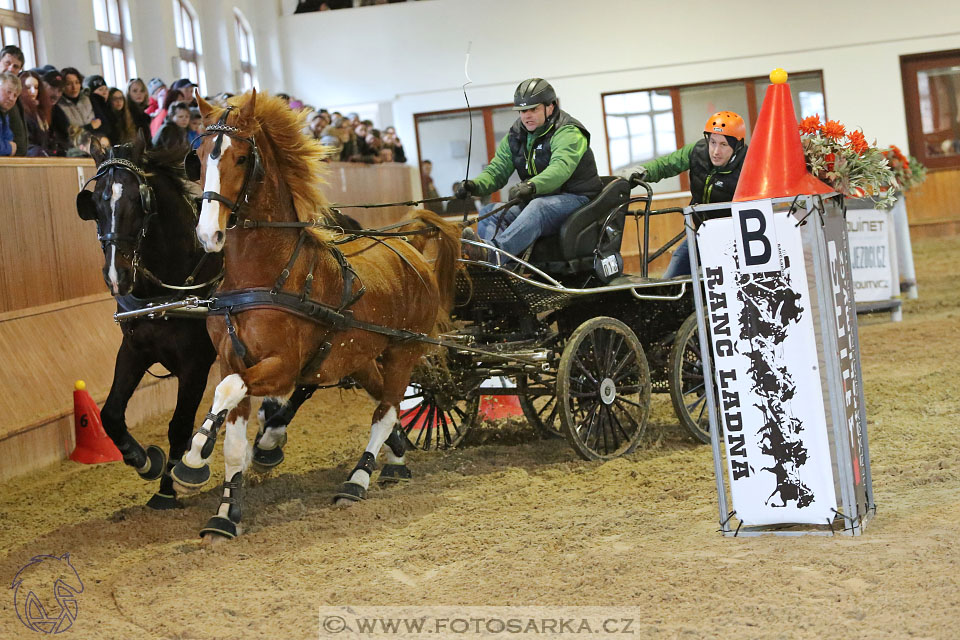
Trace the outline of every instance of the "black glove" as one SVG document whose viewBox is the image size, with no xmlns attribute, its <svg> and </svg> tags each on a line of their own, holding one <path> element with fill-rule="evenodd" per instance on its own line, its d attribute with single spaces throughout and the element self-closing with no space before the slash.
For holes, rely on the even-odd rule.
<svg viewBox="0 0 960 640">
<path fill-rule="evenodd" d="M 508 194 L 508 199 L 511 200 L 519 199 L 525 202 L 529 201 L 536 193 L 536 189 L 535 185 L 528 181 L 523 181 L 511 187 Z"/>
<path fill-rule="evenodd" d="M 466 199 L 476 192 L 476 184 L 471 180 L 464 180 L 459 182 L 454 189 L 454 196 L 459 199 Z"/>
<path fill-rule="evenodd" d="M 645 181 L 647 173 L 646 168 L 641 166 L 638 170 L 631 174 L 629 180 L 632 185 L 636 185 L 641 182 Z"/>
</svg>

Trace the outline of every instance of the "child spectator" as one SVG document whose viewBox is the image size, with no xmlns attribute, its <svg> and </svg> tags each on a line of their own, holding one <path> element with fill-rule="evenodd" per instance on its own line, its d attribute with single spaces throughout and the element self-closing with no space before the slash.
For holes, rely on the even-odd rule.
<svg viewBox="0 0 960 640">
<path fill-rule="evenodd" d="M 176 102 L 182 102 L 182 97 L 180 91 L 171 88 L 165 92 L 163 104 L 162 108 L 153 113 L 150 130 L 153 138 L 155 138 L 159 130 L 168 120 L 167 116 L 171 105 Z"/>
<path fill-rule="evenodd" d="M 148 101 L 148 105 L 144 110 L 146 114 L 153 116 L 161 107 L 164 101 L 167 88 L 165 83 L 159 78 L 155 77 L 150 80 L 147 86 L 149 96 Z"/>
<path fill-rule="evenodd" d="M 185 154 L 189 147 L 189 141 L 187 133 L 191 118 L 190 109 L 185 102 L 178 101 L 171 104 L 167 111 L 167 120 L 159 130 L 153 140 L 154 147 L 160 149 L 182 148 Z"/>
<path fill-rule="evenodd" d="M 190 123 L 187 133 L 188 141 L 192 149 L 199 146 L 198 140 L 205 130 L 201 114 L 198 107 L 190 107 Z"/>
</svg>

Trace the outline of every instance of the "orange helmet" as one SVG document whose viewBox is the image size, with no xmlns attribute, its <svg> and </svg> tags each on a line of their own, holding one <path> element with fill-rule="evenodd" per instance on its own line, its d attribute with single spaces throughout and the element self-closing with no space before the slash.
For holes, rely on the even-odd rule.
<svg viewBox="0 0 960 640">
<path fill-rule="evenodd" d="M 704 127 L 704 133 L 708 134 L 717 133 L 734 139 L 740 142 L 744 141 L 746 132 L 745 122 L 741 116 L 731 111 L 720 111 L 711 116 L 708 119 Z"/>
</svg>

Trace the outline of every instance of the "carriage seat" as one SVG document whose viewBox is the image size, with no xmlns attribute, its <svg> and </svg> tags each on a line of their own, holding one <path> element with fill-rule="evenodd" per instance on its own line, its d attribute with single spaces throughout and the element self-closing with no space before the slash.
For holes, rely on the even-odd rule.
<svg viewBox="0 0 960 640">
<path fill-rule="evenodd" d="M 621 208 L 629 200 L 631 187 L 627 180 L 614 176 L 602 176 L 602 190 L 596 197 L 570 214 L 557 234 L 541 237 L 533 244 L 528 261 L 551 275 L 570 275 L 593 270 L 594 252 L 600 239 L 603 225 L 611 213 L 617 211 L 607 224 L 616 236 L 607 239 L 606 249 L 619 252 L 624 227 L 625 213 Z"/>
</svg>

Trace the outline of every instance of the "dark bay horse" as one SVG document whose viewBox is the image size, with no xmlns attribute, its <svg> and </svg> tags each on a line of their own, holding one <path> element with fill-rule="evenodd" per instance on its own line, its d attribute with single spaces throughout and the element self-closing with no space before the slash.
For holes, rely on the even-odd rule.
<svg viewBox="0 0 960 640">
<path fill-rule="evenodd" d="M 327 149 L 301 133 L 302 121 L 282 100 L 252 92 L 232 99 L 228 110 L 197 100 L 207 128 L 196 157 L 186 158 L 187 173 L 200 177 L 204 192 L 197 234 L 206 251 L 224 254 L 225 278 L 208 319 L 208 330 L 220 356 L 222 380 L 217 388 L 211 411 L 191 441 L 190 448 L 172 472 L 175 481 L 189 490 L 202 486 L 210 477 L 208 462 L 221 424 L 227 424 L 223 447 L 226 472 L 221 504 L 201 534 L 231 538 L 237 534 L 241 516 L 242 475 L 249 457 L 246 433 L 251 397 L 287 398 L 299 383 L 334 384 L 348 375 L 380 403 L 373 414 L 370 441 L 359 462 L 335 496 L 340 505 L 364 499 L 381 446 L 388 444 L 382 477 L 410 478 L 404 459 L 405 443 L 396 415 L 413 367 L 430 346 L 415 337 L 425 334 L 436 336 L 451 307 L 459 250 L 459 229 L 430 212 L 418 212 L 416 225 L 435 228 L 437 260 L 431 265 L 413 245 L 400 238 L 350 240 L 316 224 L 332 224 L 325 199 L 316 186 Z"/>
<path fill-rule="evenodd" d="M 78 215 L 85 220 L 95 220 L 105 259 L 102 275 L 122 312 L 144 307 L 148 301 L 169 301 L 190 294 L 204 296 L 218 283 L 222 268 L 222 257 L 206 254 L 195 239 L 196 218 L 193 202 L 182 172 L 182 151 L 145 151 L 142 138 L 131 144 L 111 148 L 106 157 L 96 157 L 98 167 L 94 191 L 82 190 L 77 197 Z M 123 455 L 123 460 L 147 480 L 161 479 L 159 490 L 146 504 L 160 510 L 179 506 L 169 471 L 185 452 L 216 353 L 201 319 L 166 316 L 162 319 L 134 318 L 120 323 L 123 338 L 116 359 L 113 383 L 101 413 L 104 429 Z M 177 406 L 168 425 L 169 463 L 161 448 L 152 445 L 145 450 L 130 433 L 125 422 L 126 406 L 148 368 L 158 362 L 178 378 Z"/>
</svg>

